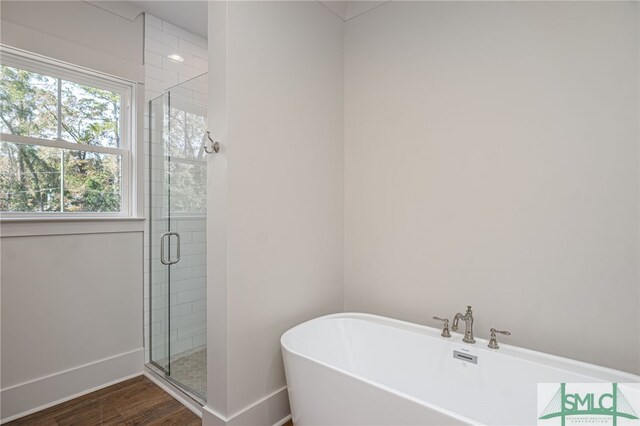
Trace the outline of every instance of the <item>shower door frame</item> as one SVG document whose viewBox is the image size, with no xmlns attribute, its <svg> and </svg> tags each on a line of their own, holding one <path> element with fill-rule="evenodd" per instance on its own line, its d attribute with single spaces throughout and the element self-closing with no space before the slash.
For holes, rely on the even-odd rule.
<svg viewBox="0 0 640 426">
<path fill-rule="evenodd" d="M 171 375 L 171 340 L 170 336 L 171 318 L 170 289 L 171 281 L 171 264 L 166 265 L 167 292 L 166 345 L 166 368 L 153 358 L 154 344 L 152 328 L 153 324 L 153 277 L 154 273 L 153 254 L 153 244 L 155 236 L 153 230 L 153 208 L 155 205 L 153 201 L 154 196 L 153 187 L 154 183 L 153 176 L 153 136 L 154 126 L 152 121 L 154 117 L 152 109 L 153 102 L 161 98 L 166 98 L 166 103 L 162 103 L 162 107 L 166 107 L 166 111 L 162 111 L 163 116 L 170 113 L 170 90 L 157 97 L 149 101 L 149 212 L 149 363 L 158 369 L 163 373 L 165 378 L 170 379 Z M 168 204 L 170 207 L 170 181 L 167 187 L 167 192 Z M 170 232 L 170 211 L 167 217 L 167 232 Z M 163 133 L 163 146 L 165 145 L 164 138 L 164 134 L 165 130 L 163 125 L 162 131 Z M 166 232 L 161 235 L 161 244 Z M 169 176 L 168 170 L 165 176 Z M 171 381 L 176 384 L 175 380 Z M 161 257 L 163 253 L 159 253 Z M 162 262 L 162 258 L 158 259 Z"/>
<path fill-rule="evenodd" d="M 171 266 L 179 261 L 180 234 L 172 230 L 171 197 L 171 140 L 166 139 L 171 137 L 171 87 L 165 93 L 149 101 L 149 184 L 148 188 L 149 192 L 149 241 L 149 328 L 149 362 L 148 366 L 153 373 L 157 374 L 190 398 L 203 407 L 206 403 L 206 396 L 175 378 L 171 374 L 172 355 L 171 350 Z M 165 213 L 158 218 L 164 224 L 161 228 L 160 244 L 156 249 L 160 251 L 158 260 L 165 265 L 166 271 L 159 274 L 166 274 L 167 283 L 166 306 L 166 343 L 164 347 L 166 354 L 166 362 L 154 358 L 153 313 L 153 278 L 158 272 L 154 270 L 154 244 L 160 232 L 154 229 L 154 208 L 161 207 L 164 213 L 164 202 L 167 206 Z M 159 118 L 154 116 L 154 102 L 161 99 L 161 123 L 162 138 L 160 142 L 162 149 L 162 156 L 155 155 L 156 159 L 163 158 L 164 168 L 161 173 L 164 179 L 162 185 L 154 181 L 154 151 L 154 141 L 158 139 L 157 132 L 154 139 L 154 131 L 158 131 L 158 125 L 152 121 Z M 167 259 L 171 260 L 171 235 L 177 235 L 177 248 L 175 262 L 164 263 L 162 247 L 164 238 L 168 236 L 168 252 Z M 153 198 L 158 196 L 158 188 L 165 185 L 165 189 L 161 189 L 163 198 L 160 204 Z M 176 158 L 176 164 L 183 163 L 189 164 L 194 162 L 186 159 Z M 178 86 L 202 77 L 205 73 L 179 84 Z M 182 215 L 178 214 L 175 219 L 186 219 Z M 177 102 L 177 107 L 180 108 L 181 102 Z M 155 185 L 157 193 L 153 192 Z"/>
</svg>

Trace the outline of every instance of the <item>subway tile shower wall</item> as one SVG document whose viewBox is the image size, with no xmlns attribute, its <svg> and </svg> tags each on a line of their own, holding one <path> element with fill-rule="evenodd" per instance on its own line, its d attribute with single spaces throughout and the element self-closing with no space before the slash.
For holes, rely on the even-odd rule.
<svg viewBox="0 0 640 426">
<path fill-rule="evenodd" d="M 145 359 L 149 363 L 151 340 L 156 347 L 163 346 L 166 333 L 167 310 L 162 308 L 168 303 L 171 308 L 171 318 L 169 331 L 172 355 L 204 347 L 206 343 L 206 222 L 205 213 L 172 219 L 171 228 L 181 234 L 181 261 L 171 267 L 171 284 L 169 292 L 164 267 L 160 262 L 154 262 L 152 294 L 154 299 L 153 323 L 150 323 L 150 283 L 149 245 L 151 240 L 154 259 L 158 257 L 160 229 L 166 230 L 166 214 L 163 210 L 163 195 L 158 195 L 153 199 L 154 210 L 150 210 L 149 182 L 150 178 L 150 163 L 153 168 L 152 179 L 162 181 L 164 174 L 164 153 L 161 134 L 154 135 L 153 142 L 149 143 L 149 101 L 160 96 L 169 88 L 207 72 L 207 40 L 146 13 L 145 18 L 145 119 L 145 214 L 146 220 L 144 246 L 145 257 L 144 290 Z M 207 90 L 206 79 L 199 79 L 172 91 L 172 98 L 178 98 L 202 106 L 206 112 Z M 150 216 L 154 223 L 154 234 L 150 240 Z M 169 55 L 178 55 L 183 61 L 170 60 Z"/>
<path fill-rule="evenodd" d="M 146 100 L 154 99 L 162 94 L 167 88 L 207 72 L 208 68 L 207 55 L 207 40 L 199 36 L 184 30 L 151 15 L 145 14 L 145 70 Z M 177 55 L 183 58 L 183 63 L 170 59 L 169 55 Z"/>
</svg>

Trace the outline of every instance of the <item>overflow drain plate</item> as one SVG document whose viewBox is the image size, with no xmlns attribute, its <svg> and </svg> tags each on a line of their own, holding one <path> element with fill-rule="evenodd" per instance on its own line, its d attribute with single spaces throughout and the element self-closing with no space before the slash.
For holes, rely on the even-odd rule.
<svg viewBox="0 0 640 426">
<path fill-rule="evenodd" d="M 477 356 L 462 352 L 454 350 L 453 353 L 453 358 L 463 361 L 475 364 L 477 364 Z"/>
</svg>

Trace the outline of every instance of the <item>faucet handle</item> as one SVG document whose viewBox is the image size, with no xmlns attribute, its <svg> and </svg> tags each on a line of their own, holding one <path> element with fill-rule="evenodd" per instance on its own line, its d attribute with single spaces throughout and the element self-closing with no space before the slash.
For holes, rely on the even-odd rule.
<svg viewBox="0 0 640 426">
<path fill-rule="evenodd" d="M 491 328 L 490 331 L 491 334 L 490 339 L 488 346 L 490 348 L 494 349 L 498 349 L 499 347 L 498 343 L 497 342 L 497 338 L 496 334 L 498 333 L 504 335 L 511 335 L 510 331 L 498 330 L 494 328 Z"/>
<path fill-rule="evenodd" d="M 449 331 L 449 320 L 445 318 L 442 318 L 435 316 L 434 315 L 433 319 L 444 322 L 443 326 L 443 330 L 441 334 L 441 336 L 447 338 L 451 337 L 451 335 Z"/>
</svg>

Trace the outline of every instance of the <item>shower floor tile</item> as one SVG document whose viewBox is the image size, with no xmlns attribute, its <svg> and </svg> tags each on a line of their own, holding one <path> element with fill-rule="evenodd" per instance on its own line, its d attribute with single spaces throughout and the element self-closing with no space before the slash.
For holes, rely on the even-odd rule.
<svg viewBox="0 0 640 426">
<path fill-rule="evenodd" d="M 170 377 L 174 380 L 203 397 L 206 397 L 207 387 L 207 373 L 206 360 L 207 348 L 199 348 L 175 355 L 171 363 L 171 372 Z"/>
</svg>

